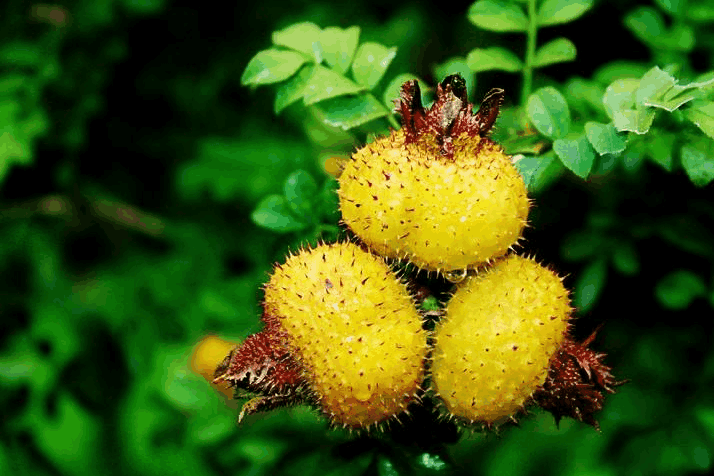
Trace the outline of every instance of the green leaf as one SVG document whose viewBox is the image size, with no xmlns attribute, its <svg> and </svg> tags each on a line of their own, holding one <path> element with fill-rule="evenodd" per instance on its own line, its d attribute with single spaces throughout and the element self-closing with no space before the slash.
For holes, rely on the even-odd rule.
<svg viewBox="0 0 714 476">
<path fill-rule="evenodd" d="M 5 64 L 10 65 L 14 68 L 31 67 L 39 67 L 46 59 L 39 42 L 11 41 L 6 40 L 0 47 L 0 64 Z"/>
<path fill-rule="evenodd" d="M 621 273 L 630 276 L 638 274 L 640 269 L 640 263 L 637 250 L 633 243 L 629 241 L 619 241 L 613 251 L 612 258 L 613 267 Z"/>
<path fill-rule="evenodd" d="M 655 295 L 657 299 L 663 307 L 674 310 L 682 310 L 687 308 L 695 298 L 706 296 L 707 288 L 703 280 L 697 274 L 685 269 L 672 272 L 660 280 L 655 287 Z"/>
<path fill-rule="evenodd" d="M 291 208 L 284 196 L 278 195 L 269 195 L 261 201 L 251 215 L 251 219 L 258 225 L 276 232 L 285 233 L 302 230 L 306 228 L 306 224 L 298 220 L 292 213 Z"/>
<path fill-rule="evenodd" d="M 466 59 L 462 57 L 453 57 L 443 63 L 435 65 L 433 69 L 434 77 L 440 82 L 447 76 L 454 74 L 460 74 L 464 79 L 466 83 L 466 89 L 470 96 L 473 96 L 475 89 L 475 76 Z"/>
<path fill-rule="evenodd" d="M 134 13 L 148 15 L 157 13 L 166 7 L 165 6 L 166 0 L 124 0 L 124 4 L 128 7 L 126 8 Z"/>
<path fill-rule="evenodd" d="M 272 40 L 275 45 L 283 46 L 300 52 L 314 58 L 316 63 L 320 63 L 322 60 L 320 43 L 321 37 L 321 29 L 316 25 L 310 22 L 304 22 L 291 25 L 284 29 L 272 33 Z"/>
<path fill-rule="evenodd" d="M 714 249 L 711 245 L 714 241 L 714 232 L 705 224 L 699 219 L 693 215 L 688 215 L 680 214 L 662 220 L 657 227 L 657 233 L 664 240 L 680 249 L 697 256 L 703 257 L 710 260 L 714 257 Z"/>
<path fill-rule="evenodd" d="M 474 3 L 470 8 L 468 14 L 468 19 L 475 25 L 485 30 L 501 32 L 516 31 L 527 31 L 528 25 L 528 20 L 523 10 L 519 6 L 512 3 L 499 0 L 481 0 Z"/>
<path fill-rule="evenodd" d="M 686 1 L 680 0 L 655 0 L 658 5 L 665 10 L 670 13 L 676 15 L 680 14 L 682 12 L 682 8 Z"/>
<path fill-rule="evenodd" d="M 613 124 L 604 124 L 597 122 L 590 121 L 585 124 L 585 131 L 588 139 L 599 155 L 608 154 L 614 154 L 624 151 L 627 141 L 626 135 L 618 133 Z"/>
<path fill-rule="evenodd" d="M 638 89 L 640 81 L 637 79 L 622 79 L 614 82 L 607 88 L 603 97 L 603 102 L 607 112 L 613 121 L 613 124 L 618 131 L 628 131 L 643 134 L 647 132 L 652 125 L 655 115 L 654 109 L 646 107 L 642 105 L 636 104 L 635 94 Z"/>
<path fill-rule="evenodd" d="M 360 27 L 354 26 L 344 29 L 337 27 L 330 27 L 326 28 L 321 32 L 320 38 L 323 60 L 332 68 L 339 73 L 346 74 L 349 69 L 350 64 L 357 48 L 360 34 Z"/>
<path fill-rule="evenodd" d="M 565 23 L 572 21 L 578 18 L 593 6 L 593 0 L 545 0 L 540 6 L 537 16 L 538 26 L 546 26 Z"/>
<path fill-rule="evenodd" d="M 562 162 L 556 159 L 553 151 L 541 156 L 525 156 L 516 161 L 514 165 L 522 175 L 528 189 L 529 193 L 534 194 L 546 189 L 552 183 L 563 173 L 564 169 Z"/>
<path fill-rule="evenodd" d="M 657 107 L 672 112 L 691 100 L 696 98 L 701 95 L 703 89 L 708 87 L 714 84 L 714 79 L 697 83 L 692 83 L 682 86 L 677 85 L 677 80 L 671 75 L 657 67 L 654 67 L 643 76 L 636 93 L 636 102 L 645 106 Z"/>
<path fill-rule="evenodd" d="M 304 222 L 314 221 L 313 218 L 314 213 L 312 209 L 314 204 L 318 189 L 317 184 L 312 176 L 307 172 L 303 170 L 297 170 L 286 178 L 284 186 L 284 194 L 290 207 L 297 216 L 302 217 Z"/>
<path fill-rule="evenodd" d="M 319 103 L 318 107 L 324 114 L 323 121 L 327 124 L 333 127 L 338 127 L 344 130 L 348 130 L 378 118 L 386 116 L 390 113 L 376 98 L 370 94 L 362 94 L 358 95 L 341 97 Z"/>
<path fill-rule="evenodd" d="M 272 49 L 261 51 L 252 58 L 248 64 L 241 78 L 241 85 L 256 85 L 269 84 L 283 81 L 291 77 L 306 61 L 304 56 L 295 52 Z"/>
<path fill-rule="evenodd" d="M 653 129 L 653 133 L 645 136 L 645 141 L 646 149 L 649 158 L 666 170 L 671 172 L 673 168 L 674 153 L 674 149 L 677 138 L 675 134 L 658 129 Z"/>
<path fill-rule="evenodd" d="M 594 75 L 595 80 L 605 86 L 609 85 L 618 80 L 623 79 L 637 79 L 642 77 L 650 68 L 644 64 L 631 61 L 617 60 L 605 64 L 605 65 L 597 69 Z"/>
<path fill-rule="evenodd" d="M 380 81 L 389 65 L 396 55 L 397 47 L 388 48 L 378 43 L 369 42 L 361 45 L 357 51 L 352 65 L 353 77 L 357 83 L 369 89 L 373 89 Z"/>
<path fill-rule="evenodd" d="M 689 51 L 694 47 L 695 41 L 694 31 L 688 25 L 675 23 L 671 29 L 667 30 L 664 20 L 660 12 L 651 7 L 640 7 L 628 13 L 625 17 L 625 24 L 639 40 L 651 47 L 656 48 L 678 51 Z"/>
<path fill-rule="evenodd" d="M 577 262 L 587 260 L 600 253 L 606 240 L 602 233 L 596 230 L 587 229 L 589 230 L 578 230 L 567 235 L 561 246 L 561 255 L 564 260 L 573 262 Z"/>
<path fill-rule="evenodd" d="M 572 115 L 581 115 L 587 117 L 592 117 L 606 113 L 602 101 L 605 88 L 596 82 L 575 77 L 567 82 L 564 91 L 568 103 L 571 108 L 571 112 L 577 113 Z"/>
<path fill-rule="evenodd" d="M 579 312 L 584 313 L 590 310 L 597 300 L 605 285 L 607 274 L 607 267 L 605 259 L 598 259 L 593 261 L 585 267 L 579 275 L 574 286 L 574 305 Z"/>
<path fill-rule="evenodd" d="M 534 68 L 538 68 L 553 64 L 572 61 L 576 58 L 576 47 L 571 41 L 566 38 L 558 38 L 549 42 L 538 49 L 536 53 L 533 65 Z"/>
<path fill-rule="evenodd" d="M 304 67 L 295 75 L 283 84 L 278 87 L 274 107 L 275 114 L 278 114 L 287 107 L 303 98 L 305 94 L 306 88 L 310 82 L 315 69 L 315 65 Z"/>
<path fill-rule="evenodd" d="M 696 22 L 704 23 L 714 21 L 714 5 L 711 5 L 708 1 L 704 1 L 697 4 L 691 5 L 687 5 L 685 13 L 686 17 Z"/>
<path fill-rule="evenodd" d="M 400 99 L 400 93 L 403 84 L 407 81 L 415 79 L 419 82 L 422 93 L 422 104 L 424 101 L 425 83 L 418 77 L 410 73 L 403 73 L 392 79 L 385 88 L 383 96 L 383 104 L 392 112 L 395 108 L 398 100 Z"/>
<path fill-rule="evenodd" d="M 556 139 L 553 144 L 553 149 L 565 166 L 566 167 L 581 178 L 585 179 L 589 175 L 596 157 L 595 151 L 590 144 L 585 134 L 581 134 L 577 139 Z"/>
<path fill-rule="evenodd" d="M 701 102 L 692 105 L 684 111 L 685 117 L 691 122 L 701 129 L 707 136 L 714 139 L 714 102 Z"/>
<path fill-rule="evenodd" d="M 564 137 L 568 133 L 570 121 L 569 109 L 567 103 L 561 93 L 552 87 L 544 87 L 531 94 L 527 101 L 527 113 L 530 120 L 534 127 L 542 134 L 552 139 Z"/>
<path fill-rule="evenodd" d="M 703 187 L 714 181 L 714 140 L 700 136 L 699 140 L 693 140 L 682 146 L 681 151 L 681 159 L 683 168 L 694 185 L 698 187 Z"/>
<path fill-rule="evenodd" d="M 335 97 L 357 93 L 363 90 L 363 88 L 336 72 L 321 65 L 317 65 L 304 88 L 304 104 L 309 105 Z"/>
<path fill-rule="evenodd" d="M 466 59 L 466 63 L 473 72 L 479 72 L 493 70 L 498 70 L 512 72 L 520 71 L 523 67 L 521 60 L 512 52 L 502 47 L 490 47 L 492 48 L 479 49 L 479 48 L 471 50 Z"/>
</svg>

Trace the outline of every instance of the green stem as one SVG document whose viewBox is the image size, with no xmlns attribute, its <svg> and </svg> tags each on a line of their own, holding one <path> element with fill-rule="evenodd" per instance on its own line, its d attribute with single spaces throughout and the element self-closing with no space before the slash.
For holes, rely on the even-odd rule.
<svg viewBox="0 0 714 476">
<path fill-rule="evenodd" d="M 537 37 L 537 25 L 536 4 L 536 0 L 528 0 L 528 13 L 529 21 L 527 33 L 527 45 L 524 68 L 523 71 L 523 81 L 521 97 L 521 105 L 525 105 L 526 100 L 532 91 L 533 71 L 533 65 L 535 56 Z"/>
</svg>

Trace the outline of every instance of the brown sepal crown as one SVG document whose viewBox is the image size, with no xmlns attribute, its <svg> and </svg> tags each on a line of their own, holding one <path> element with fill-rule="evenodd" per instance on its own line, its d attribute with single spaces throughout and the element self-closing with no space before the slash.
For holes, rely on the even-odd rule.
<svg viewBox="0 0 714 476">
<path fill-rule="evenodd" d="M 486 95 L 476 113 L 472 114 L 473 106 L 468 100 L 465 80 L 459 75 L 449 75 L 437 86 L 436 99 L 432 106 L 427 110 L 422 106 L 420 89 L 417 80 L 407 81 L 402 87 L 396 110 L 402 117 L 407 144 L 416 142 L 424 133 L 433 133 L 436 137 L 443 155 L 452 158 L 454 152 L 453 139 L 465 133 L 470 137 L 486 138 L 495 123 L 504 98 L 504 89 L 494 88 Z"/>
<path fill-rule="evenodd" d="M 533 395 L 533 400 L 544 409 L 552 413 L 558 425 L 563 416 L 571 417 L 588 424 L 599 430 L 599 425 L 593 414 L 602 409 L 605 396 L 603 392 L 615 393 L 614 387 L 624 384 L 627 380 L 617 381 L 609 371 L 613 370 L 602 362 L 605 354 L 595 352 L 587 347 L 595 338 L 597 330 L 579 344 L 568 337 L 561 346 L 557 353 L 551 358 L 549 372 L 545 382 Z"/>
<path fill-rule="evenodd" d="M 302 367 L 295 359 L 286 345 L 287 335 L 274 318 L 264 317 L 265 326 L 262 331 L 247 337 L 240 346 L 235 347 L 223 361 L 218 366 L 214 374 L 214 383 L 226 382 L 240 390 L 263 395 L 284 395 L 298 393 L 305 385 Z"/>
</svg>

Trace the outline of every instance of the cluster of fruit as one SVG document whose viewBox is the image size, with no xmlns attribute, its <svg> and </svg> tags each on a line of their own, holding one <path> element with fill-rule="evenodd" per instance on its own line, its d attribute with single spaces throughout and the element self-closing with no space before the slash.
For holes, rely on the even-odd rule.
<svg viewBox="0 0 714 476">
<path fill-rule="evenodd" d="M 438 401 L 444 413 L 468 424 L 494 425 L 508 420 L 531 403 L 551 411 L 557 419 L 567 415 L 597 426 L 593 414 L 602 407 L 603 395 L 618 385 L 599 355 L 569 337 L 571 310 L 568 293 L 559 276 L 531 259 L 511 252 L 525 225 L 530 204 L 522 178 L 500 146 L 487 137 L 499 112 L 504 91 L 491 90 L 475 114 L 467 100 L 464 80 L 454 74 L 438 85 L 436 101 L 428 110 L 423 107 L 417 81 L 404 83 L 399 107 L 404 127 L 356 151 L 339 178 L 339 198 L 343 221 L 358 239 L 302 250 L 277 266 L 265 288 L 262 318 L 266 327 L 237 346 L 216 369 L 216 382 L 228 382 L 237 389 L 237 396 L 258 395 L 244 405 L 240 416 L 300 402 L 313 403 L 333 424 L 353 428 L 368 428 L 398 417 L 426 397 Z M 429 330 L 407 283 L 388 265 L 401 260 L 438 279 L 448 278 L 456 285 L 433 330 Z"/>
</svg>

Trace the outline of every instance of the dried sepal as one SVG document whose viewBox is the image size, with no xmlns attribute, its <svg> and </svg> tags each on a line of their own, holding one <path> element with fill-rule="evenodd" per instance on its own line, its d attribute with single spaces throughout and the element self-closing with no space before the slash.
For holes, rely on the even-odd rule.
<svg viewBox="0 0 714 476">
<path fill-rule="evenodd" d="M 420 89 L 417 80 L 407 81 L 402 87 L 399 103 L 396 110 L 402 116 L 406 144 L 414 143 L 425 133 L 434 134 L 440 146 L 442 155 L 453 158 L 454 151 L 453 140 L 463 134 L 473 137 L 486 137 L 494 125 L 504 98 L 504 89 L 494 88 L 485 97 L 476 113 L 472 113 L 473 105 L 467 101 L 466 82 L 460 75 L 449 75 L 437 86 L 436 99 L 428 111 L 422 106 Z"/>
<path fill-rule="evenodd" d="M 280 407 L 302 403 L 306 396 L 306 383 L 304 379 L 302 366 L 294 359 L 286 345 L 286 335 L 272 319 L 264 317 L 265 327 L 261 332 L 251 335 L 239 346 L 235 347 L 218 366 L 214 375 L 214 383 L 228 382 L 235 390 L 236 398 L 248 398 L 259 395 L 243 405 L 238 421 L 241 422 L 245 415 L 274 409 Z"/>
<path fill-rule="evenodd" d="M 573 418 L 590 425 L 599 431 L 599 426 L 594 414 L 603 408 L 605 396 L 603 392 L 610 393 L 616 393 L 614 388 L 623 384 L 628 380 L 616 380 L 611 373 L 611 368 L 603 363 L 605 354 L 595 352 L 587 347 L 595 338 L 597 330 L 586 339 L 578 343 L 568 337 L 551 360 L 548 375 L 543 385 L 538 388 L 532 397 L 535 403 L 554 415 L 557 425 L 564 416 Z"/>
</svg>

